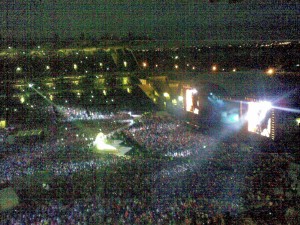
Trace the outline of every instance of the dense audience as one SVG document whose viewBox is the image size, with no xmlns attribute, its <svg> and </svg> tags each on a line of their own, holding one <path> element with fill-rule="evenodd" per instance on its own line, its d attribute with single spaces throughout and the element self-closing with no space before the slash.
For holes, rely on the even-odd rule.
<svg viewBox="0 0 300 225">
<path fill-rule="evenodd" d="M 65 195 L 72 197 L 66 199 L 54 198 L 43 200 L 37 203 L 30 203 L 21 200 L 17 208 L 1 213 L 0 224 L 295 224 L 299 223 L 298 207 L 295 203 L 299 200 L 289 174 L 290 161 L 294 160 L 287 155 L 265 153 L 258 147 L 251 148 L 247 144 L 229 142 L 201 133 L 188 125 L 169 116 L 162 117 L 150 115 L 143 116 L 131 126 L 119 132 L 120 137 L 124 137 L 124 142 L 138 145 L 145 153 L 155 153 L 155 157 L 148 154 L 128 157 L 107 156 L 98 158 L 92 154 L 89 147 L 91 142 L 90 137 L 83 136 L 73 129 L 71 123 L 77 120 L 111 119 L 116 120 L 130 119 L 130 115 L 122 114 L 116 114 L 104 115 L 100 113 L 78 109 L 62 108 L 65 120 L 57 125 L 62 132 L 53 138 L 46 139 L 41 143 L 36 143 L 32 145 L 17 145 L 7 146 L 14 153 L 0 160 L 0 183 L 14 185 L 17 178 L 24 176 L 34 176 L 40 171 L 46 171 L 51 174 L 51 180 L 62 179 L 70 186 L 69 191 L 77 192 L 72 182 L 76 174 L 82 175 L 82 182 L 78 184 L 84 190 L 91 193 L 84 198 L 73 195 Z M 59 184 L 49 182 L 44 188 L 47 193 L 51 193 Z M 67 156 L 75 152 L 83 157 L 66 157 L 62 160 L 55 156 L 63 155 Z M 92 174 L 96 180 L 85 183 L 84 174 Z"/>
</svg>

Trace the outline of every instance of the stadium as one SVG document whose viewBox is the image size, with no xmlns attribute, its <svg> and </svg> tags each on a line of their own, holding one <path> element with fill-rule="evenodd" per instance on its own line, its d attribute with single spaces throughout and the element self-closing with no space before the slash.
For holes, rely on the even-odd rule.
<svg viewBox="0 0 300 225">
<path fill-rule="evenodd" d="M 299 169 L 295 148 L 299 131 L 299 110 L 292 102 L 289 93 L 299 96 L 297 85 L 285 88 L 278 78 L 269 76 L 263 71 L 254 71 L 222 73 L 209 72 L 198 74 L 196 79 L 195 73 L 185 75 L 185 79 L 171 79 L 177 74 L 147 74 L 140 68 L 132 51 L 123 46 L 103 49 L 63 49 L 45 56 L 30 51 L 26 57 L 15 53 L 5 63 L 4 77 L 1 88 L 1 121 L 0 224 L 24 223 L 85 224 L 227 224 L 263 223 L 273 224 L 277 221 L 283 223 L 297 220 L 299 193 L 299 181 L 295 178 Z M 17 64 L 24 61 L 24 57 L 33 60 L 35 66 L 27 71 Z M 281 137 L 296 137 L 290 147 L 281 142 Z M 287 111 L 289 116 L 282 116 Z"/>
</svg>

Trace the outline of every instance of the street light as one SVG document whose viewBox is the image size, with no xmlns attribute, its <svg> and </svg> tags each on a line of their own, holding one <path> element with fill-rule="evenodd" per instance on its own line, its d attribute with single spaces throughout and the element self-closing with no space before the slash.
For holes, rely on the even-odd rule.
<svg viewBox="0 0 300 225">
<path fill-rule="evenodd" d="M 215 71 L 213 72 L 217 71 L 217 66 L 215 65 L 212 66 L 212 71 Z"/>
<path fill-rule="evenodd" d="M 276 71 L 272 68 L 269 68 L 267 71 L 268 76 L 269 75 L 273 75 L 275 72 Z"/>
</svg>

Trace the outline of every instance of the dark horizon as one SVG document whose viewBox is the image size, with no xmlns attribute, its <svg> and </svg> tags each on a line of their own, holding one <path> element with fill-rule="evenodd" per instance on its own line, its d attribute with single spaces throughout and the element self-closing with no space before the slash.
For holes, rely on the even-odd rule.
<svg viewBox="0 0 300 225">
<path fill-rule="evenodd" d="M 235 40 L 247 42 L 249 40 L 299 40 L 298 33 L 298 13 L 300 9 L 300 4 L 296 1 L 264 0 L 266 1 L 244 0 L 230 5 L 227 1 L 206 2 L 188 1 L 174 1 L 170 2 L 160 1 L 151 1 L 127 2 L 99 0 L 76 2 L 65 0 L 48 1 L 50 0 L 25 2 L 17 0 L 12 3 L 7 1 L 3 2 L 0 12 L 1 23 L 0 28 L 1 35 L 3 39 L 13 38 L 27 40 L 41 40 L 45 38 L 51 38 L 56 34 L 62 38 L 74 37 L 79 39 L 82 33 L 88 36 L 99 38 L 107 34 L 125 38 L 130 33 L 136 36 L 150 37 L 159 40 L 181 40 L 185 42 L 213 40 L 217 42 L 225 40 Z"/>
</svg>

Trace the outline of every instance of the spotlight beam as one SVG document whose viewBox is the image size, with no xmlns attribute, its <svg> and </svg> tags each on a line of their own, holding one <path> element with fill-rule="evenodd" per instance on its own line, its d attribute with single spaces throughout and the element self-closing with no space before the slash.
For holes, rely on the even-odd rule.
<svg viewBox="0 0 300 225">
<path fill-rule="evenodd" d="M 41 93 L 41 92 L 34 88 L 33 84 L 29 83 L 28 84 L 29 88 L 33 90 L 42 97 L 44 98 L 42 99 L 44 99 L 51 105 L 55 105 L 56 106 L 54 103 Z"/>
</svg>

